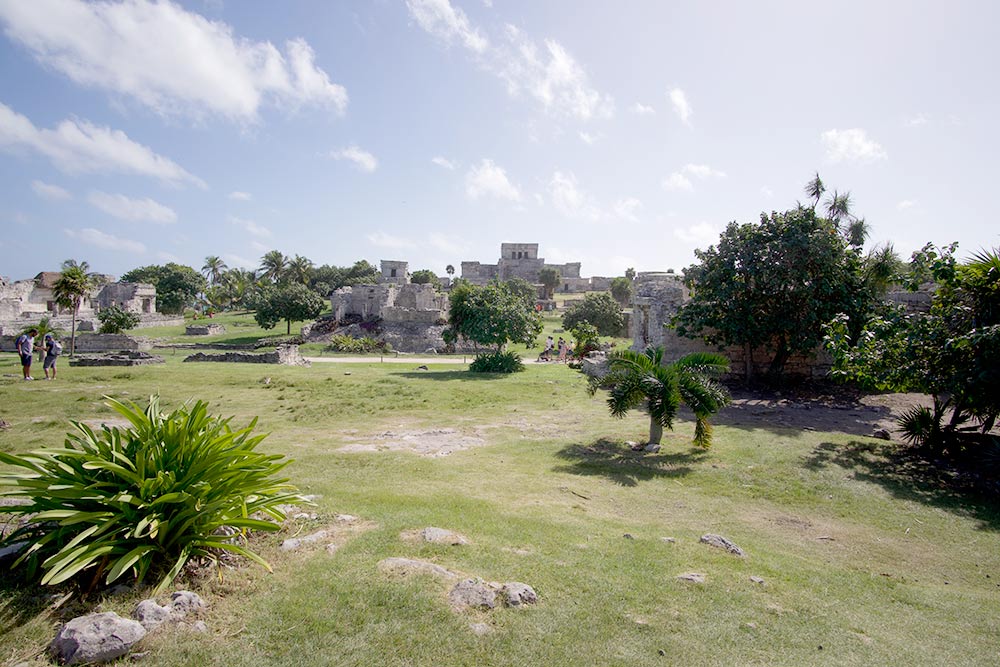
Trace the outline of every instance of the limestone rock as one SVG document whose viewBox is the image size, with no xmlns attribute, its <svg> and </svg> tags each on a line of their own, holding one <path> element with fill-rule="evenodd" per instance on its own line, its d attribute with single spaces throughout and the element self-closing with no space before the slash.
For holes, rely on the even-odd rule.
<svg viewBox="0 0 1000 667">
<path fill-rule="evenodd" d="M 884 429 L 877 429 L 873 431 L 872 437 L 888 441 L 891 440 L 891 435 L 888 430 Z"/>
<path fill-rule="evenodd" d="M 176 591 L 171 596 L 171 600 L 168 604 L 171 611 L 179 616 L 183 616 L 189 613 L 195 612 L 208 606 L 199 595 L 190 591 Z"/>
<path fill-rule="evenodd" d="M 453 606 L 459 609 L 463 608 L 492 609 L 496 607 L 496 592 L 487 584 L 479 579 L 467 579 L 457 582 L 449 593 L 449 599 Z"/>
<path fill-rule="evenodd" d="M 661 445 L 654 443 L 648 443 L 643 449 L 643 451 L 651 453 L 658 453 L 661 449 Z"/>
<path fill-rule="evenodd" d="M 153 599 L 147 599 L 139 602 L 131 616 L 140 623 L 148 633 L 162 624 L 171 620 L 173 616 L 171 609 L 160 605 Z"/>
<path fill-rule="evenodd" d="M 760 577 L 756 576 L 750 576 L 749 578 L 751 582 L 762 586 L 766 585 L 764 579 Z"/>
<path fill-rule="evenodd" d="M 65 664 L 73 664 L 103 662 L 109 661 L 126 654 L 134 644 L 141 640 L 146 634 L 146 629 L 137 621 L 122 618 L 113 612 L 107 612 L 87 615 L 73 619 L 64 625 L 49 646 L 49 650 L 58 661 Z"/>
<path fill-rule="evenodd" d="M 501 591 L 505 604 L 510 607 L 520 607 L 527 604 L 533 604 L 537 602 L 537 595 L 531 586 L 520 582 L 508 582 L 503 585 Z"/>
<path fill-rule="evenodd" d="M 700 538 L 700 542 L 718 548 L 724 549 L 733 554 L 741 557 L 745 556 L 745 552 L 738 546 L 726 538 L 718 535 L 710 534 L 705 534 Z"/>
<path fill-rule="evenodd" d="M 280 550 L 287 551 L 295 550 L 303 546 L 313 544 L 321 541 L 330 536 L 328 530 L 321 530 L 301 538 L 292 538 L 284 540 L 280 546 Z"/>
<path fill-rule="evenodd" d="M 380 561 L 377 566 L 380 571 L 392 574 L 409 575 L 425 574 L 439 577 L 445 579 L 458 579 L 457 574 L 437 564 L 426 561 L 395 557 L 391 557 Z"/>
<path fill-rule="evenodd" d="M 466 537 L 458 533 L 445 529 L 434 527 L 426 527 L 421 532 L 421 536 L 425 542 L 437 544 L 445 544 L 455 546 L 468 544 L 469 542 Z"/>
<path fill-rule="evenodd" d="M 702 573 L 688 572 L 689 573 L 684 573 L 677 576 L 677 579 L 684 581 L 700 584 L 706 583 L 706 575 Z"/>
</svg>

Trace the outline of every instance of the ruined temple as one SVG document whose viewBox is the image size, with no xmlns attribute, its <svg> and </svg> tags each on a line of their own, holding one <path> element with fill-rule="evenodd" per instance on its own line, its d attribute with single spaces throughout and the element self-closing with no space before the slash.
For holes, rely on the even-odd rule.
<svg viewBox="0 0 1000 667">
<path fill-rule="evenodd" d="M 546 268 L 556 269 L 561 277 L 561 282 L 556 291 L 563 292 L 582 292 L 608 289 L 611 279 L 606 277 L 580 278 L 581 263 L 549 264 L 538 256 L 539 243 L 502 243 L 500 257 L 496 264 L 483 264 L 477 261 L 462 261 L 461 266 L 461 277 L 475 285 L 483 285 L 494 279 L 507 280 L 514 278 L 521 278 L 533 284 L 539 284 L 539 273 Z"/>
</svg>

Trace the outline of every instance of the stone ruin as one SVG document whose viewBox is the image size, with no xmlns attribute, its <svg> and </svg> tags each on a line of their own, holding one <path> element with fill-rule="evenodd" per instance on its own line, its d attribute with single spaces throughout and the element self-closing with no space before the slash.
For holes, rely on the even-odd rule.
<svg viewBox="0 0 1000 667">
<path fill-rule="evenodd" d="M 217 335 L 226 333 L 226 327 L 220 324 L 205 324 L 201 325 L 188 325 L 185 329 L 185 335 L 194 336 L 198 336 Z"/>
<path fill-rule="evenodd" d="M 580 277 L 581 263 L 550 264 L 538 256 L 539 243 L 501 243 L 500 260 L 495 264 L 483 264 L 477 261 L 462 261 L 461 266 L 461 277 L 475 285 L 484 285 L 493 279 L 506 280 L 513 278 L 521 278 L 533 284 L 538 284 L 540 271 L 545 268 L 555 269 L 560 273 L 561 283 L 555 290 L 566 293 L 575 293 L 591 291 L 602 291 L 610 289 L 611 277 L 598 277 L 584 278 Z"/>
<path fill-rule="evenodd" d="M 708 344 L 701 340 L 681 337 L 670 325 L 672 318 L 691 296 L 679 273 L 643 272 L 637 275 L 633 285 L 633 312 L 629 320 L 629 337 L 633 340 L 632 350 L 642 351 L 648 346 L 663 346 L 665 362 L 672 362 L 685 355 L 696 352 L 714 352 L 724 354 L 730 361 L 730 377 L 743 378 L 745 371 L 745 350 L 740 346 L 717 346 Z M 794 355 L 786 362 L 785 371 L 787 375 L 814 379 L 827 378 L 833 361 L 823 348 L 818 348 L 810 355 Z M 885 300 L 906 307 L 909 312 L 926 311 L 929 307 L 933 287 L 928 286 L 916 292 L 899 290 L 888 293 Z M 754 350 L 754 374 L 760 377 L 766 373 L 773 358 L 773 352 L 766 349 Z"/>
<path fill-rule="evenodd" d="M 96 356 L 80 356 L 72 358 L 69 362 L 69 366 L 138 366 L 165 363 L 163 357 L 142 351 L 120 351 Z"/>
<path fill-rule="evenodd" d="M 197 353 L 184 358 L 184 362 L 215 362 L 238 363 L 275 364 L 295 366 L 311 366 L 310 362 L 301 355 L 298 345 L 282 345 L 272 352 L 255 353 L 247 352 L 228 352 L 215 354 Z"/>
</svg>

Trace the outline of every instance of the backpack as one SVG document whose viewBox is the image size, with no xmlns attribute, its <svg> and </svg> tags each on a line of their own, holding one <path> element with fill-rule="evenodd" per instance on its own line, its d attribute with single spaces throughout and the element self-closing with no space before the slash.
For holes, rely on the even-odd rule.
<svg viewBox="0 0 1000 667">
<path fill-rule="evenodd" d="M 22 343 L 27 340 L 26 334 L 22 334 L 16 338 L 15 343 L 15 353 L 21 354 Z"/>
<path fill-rule="evenodd" d="M 53 338 L 51 352 L 53 356 L 57 356 L 61 355 L 63 351 L 63 347 L 61 343 Z"/>
</svg>

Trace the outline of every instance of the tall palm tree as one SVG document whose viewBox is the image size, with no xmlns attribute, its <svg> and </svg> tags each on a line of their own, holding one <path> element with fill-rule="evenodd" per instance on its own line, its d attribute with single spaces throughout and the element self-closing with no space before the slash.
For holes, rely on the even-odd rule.
<svg viewBox="0 0 1000 667">
<path fill-rule="evenodd" d="M 448 274 L 449 278 L 453 276 L 455 272 L 455 268 L 452 264 L 448 264 L 446 267 L 446 273 Z"/>
<path fill-rule="evenodd" d="M 70 358 L 75 354 L 75 337 L 76 325 L 79 309 L 83 298 L 88 295 L 95 285 L 94 277 L 86 271 L 90 266 L 85 262 L 78 263 L 74 260 L 68 260 L 63 263 L 60 276 L 56 281 L 53 287 L 53 293 L 58 305 L 72 309 L 72 319 L 70 349 Z"/>
<path fill-rule="evenodd" d="M 851 210 L 851 197 L 850 192 L 840 193 L 835 190 L 833 194 L 825 203 L 825 210 L 827 217 L 839 226 L 843 222 L 852 220 Z"/>
<path fill-rule="evenodd" d="M 292 281 L 306 285 L 308 285 L 310 280 L 313 267 L 313 262 L 304 256 L 296 255 L 294 259 L 290 260 L 287 267 L 286 274 Z"/>
<path fill-rule="evenodd" d="M 222 276 L 228 267 L 224 261 L 219 256 L 209 256 L 205 258 L 205 263 L 201 270 L 202 274 L 209 280 L 210 284 L 214 286 L 219 284 Z"/>
<path fill-rule="evenodd" d="M 288 267 L 288 259 L 279 250 L 273 250 L 268 252 L 262 257 L 260 270 L 262 271 L 262 278 L 268 279 L 273 283 L 281 282 L 285 278 L 285 274 Z"/>
<path fill-rule="evenodd" d="M 805 187 L 805 191 L 808 196 L 813 199 L 813 210 L 818 205 L 821 198 L 825 191 L 825 187 L 817 171 L 814 178 L 808 182 Z"/>
<path fill-rule="evenodd" d="M 687 355 L 670 364 L 663 365 L 663 347 L 650 347 L 641 353 L 630 350 L 623 350 L 612 353 L 609 358 L 610 372 L 602 378 L 592 378 L 588 390 L 592 395 L 601 387 L 608 387 L 610 391 L 607 403 L 612 416 L 622 418 L 633 408 L 644 407 L 650 416 L 649 444 L 660 444 L 664 427 L 671 429 L 680 404 L 684 403 L 694 412 L 696 419 L 694 443 L 705 448 L 711 445 L 711 428 L 709 417 L 728 404 L 730 399 L 727 390 L 716 379 L 729 368 L 728 360 L 721 355 L 710 353 L 695 353 Z"/>
</svg>

